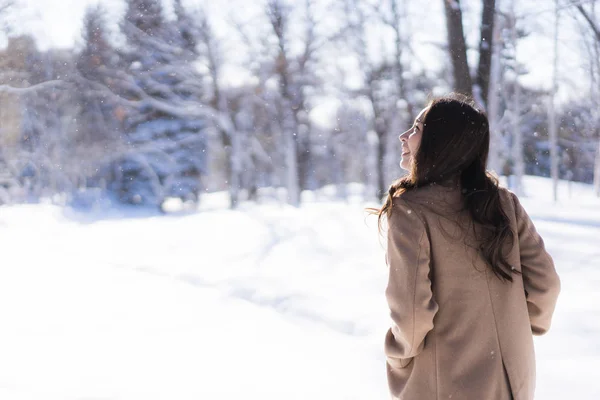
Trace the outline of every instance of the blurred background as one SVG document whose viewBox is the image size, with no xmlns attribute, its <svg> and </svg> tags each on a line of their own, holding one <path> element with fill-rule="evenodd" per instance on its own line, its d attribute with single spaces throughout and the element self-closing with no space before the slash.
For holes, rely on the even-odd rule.
<svg viewBox="0 0 600 400">
<path fill-rule="evenodd" d="M 401 176 L 399 134 L 409 128 L 430 97 L 456 91 L 472 95 L 489 116 L 492 138 L 489 166 L 509 188 L 519 194 L 545 240 L 564 285 L 553 328 L 546 337 L 538 338 L 538 399 L 600 399 L 597 371 L 600 360 L 600 261 L 600 0 L 212 0 L 0 0 L 0 245 L 3 250 L 0 277 L 0 399 L 320 399 L 387 399 L 382 344 L 389 321 L 385 298 L 385 233 L 378 234 L 376 217 L 366 217 L 364 207 L 378 207 L 391 182 Z"/>
<path fill-rule="evenodd" d="M 590 183 L 600 174 L 599 147 L 599 31 L 596 1 L 518 2 L 512 0 L 447 2 L 325 0 L 244 2 L 157 1 L 151 0 L 112 1 L 2 0 L 0 15 L 3 30 L 0 91 L 1 203 L 31 202 L 47 196 L 63 203 L 75 201 L 93 204 L 106 195 L 118 203 L 161 207 L 170 197 L 200 204 L 204 193 L 227 190 L 232 209 L 241 201 L 257 201 L 263 188 L 282 188 L 281 201 L 299 206 L 302 192 L 333 184 L 343 199 L 347 183 L 363 183 L 365 198 L 377 200 L 400 171 L 398 134 L 409 127 L 430 96 L 455 90 L 472 94 L 489 113 L 494 137 L 489 166 L 500 175 L 515 176 L 515 191 L 524 173 Z"/>
</svg>

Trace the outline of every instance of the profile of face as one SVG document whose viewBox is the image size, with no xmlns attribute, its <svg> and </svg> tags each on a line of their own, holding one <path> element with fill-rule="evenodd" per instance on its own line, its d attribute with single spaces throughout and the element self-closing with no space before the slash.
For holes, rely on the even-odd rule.
<svg viewBox="0 0 600 400">
<path fill-rule="evenodd" d="M 412 127 L 408 130 L 399 135 L 399 139 L 402 144 L 402 158 L 400 163 L 400 167 L 405 170 L 409 171 L 413 160 L 412 156 L 416 154 L 420 144 L 423 131 L 423 120 L 425 114 L 429 108 L 425 107 L 416 118 Z"/>
</svg>

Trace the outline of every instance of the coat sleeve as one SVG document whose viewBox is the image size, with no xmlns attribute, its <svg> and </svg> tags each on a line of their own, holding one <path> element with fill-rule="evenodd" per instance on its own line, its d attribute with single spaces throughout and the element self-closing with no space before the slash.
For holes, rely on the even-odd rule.
<svg viewBox="0 0 600 400">
<path fill-rule="evenodd" d="M 521 269 L 532 333 L 536 335 L 543 335 L 550 329 L 551 320 L 560 291 L 561 285 L 553 260 L 546 250 L 544 242 L 538 233 L 532 221 L 520 202 L 516 195 L 512 194 L 515 207 L 520 255 Z"/>
<path fill-rule="evenodd" d="M 438 309 L 438 305 L 434 300 L 429 276 L 430 270 L 430 244 L 424 224 L 418 216 L 416 210 L 412 209 L 407 202 L 395 197 L 392 215 L 388 219 L 388 227 L 387 262 L 389 270 L 389 276 L 386 295 L 391 314 L 392 326 L 387 332 L 384 346 L 386 358 L 390 368 L 405 368 L 413 358 L 422 351 L 426 334 L 433 328 L 433 319 Z"/>
</svg>

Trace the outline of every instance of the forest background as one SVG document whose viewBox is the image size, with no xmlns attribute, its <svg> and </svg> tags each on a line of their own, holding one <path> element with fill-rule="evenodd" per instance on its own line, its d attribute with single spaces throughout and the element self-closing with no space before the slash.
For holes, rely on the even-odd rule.
<svg viewBox="0 0 600 400">
<path fill-rule="evenodd" d="M 0 25 L 4 42 L 0 55 L 0 203 L 7 204 L 51 199 L 56 203 L 89 207 L 108 202 L 161 208 L 172 197 L 196 205 L 206 192 L 227 191 L 231 209 L 243 201 L 258 201 L 263 196 L 275 196 L 284 203 L 300 206 L 302 191 L 333 185 L 339 198 L 347 197 L 347 183 L 363 183 L 365 200 L 380 200 L 392 180 L 401 176 L 398 135 L 408 127 L 430 96 L 456 91 L 472 95 L 489 116 L 493 136 L 489 168 L 509 178 L 510 188 L 519 193 L 524 174 L 591 183 L 600 196 L 600 1 L 445 0 L 422 2 L 406 0 L 279 0 L 222 2 L 137 0 L 89 3 L 80 21 L 58 17 L 49 28 L 39 14 L 53 2 L 0 0 Z M 73 42 L 60 45 L 47 39 L 58 24 L 78 28 Z"/>
</svg>

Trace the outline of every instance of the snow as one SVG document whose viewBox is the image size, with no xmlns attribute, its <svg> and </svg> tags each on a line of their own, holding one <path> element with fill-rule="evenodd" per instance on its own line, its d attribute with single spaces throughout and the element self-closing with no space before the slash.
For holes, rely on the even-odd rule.
<svg viewBox="0 0 600 400">
<path fill-rule="evenodd" d="M 327 190 L 303 194 L 306 201 L 299 210 L 276 202 L 244 203 L 238 211 L 228 210 L 225 193 L 208 194 L 198 212 L 180 212 L 165 216 L 124 208 L 101 212 L 81 212 L 45 204 L 0 207 L 0 240 L 3 257 L 0 269 L 0 396 L 4 400 L 39 399 L 256 399 L 387 399 L 382 343 L 389 321 L 384 296 L 385 281 L 384 238 L 377 235 L 375 217 L 366 217 L 363 208 L 374 205 L 353 197 L 347 202 L 332 200 Z M 552 204 L 551 187 L 547 179 L 526 177 L 524 203 L 553 256 L 563 284 L 552 328 L 546 336 L 535 338 L 538 368 L 537 399 L 575 398 L 579 400 L 600 398 L 597 370 L 600 363 L 600 245 L 600 199 L 594 197 L 589 185 L 572 184 L 570 195 L 566 183 L 561 183 L 559 204 Z M 363 189 L 356 185 L 350 192 L 359 193 Z"/>
</svg>

